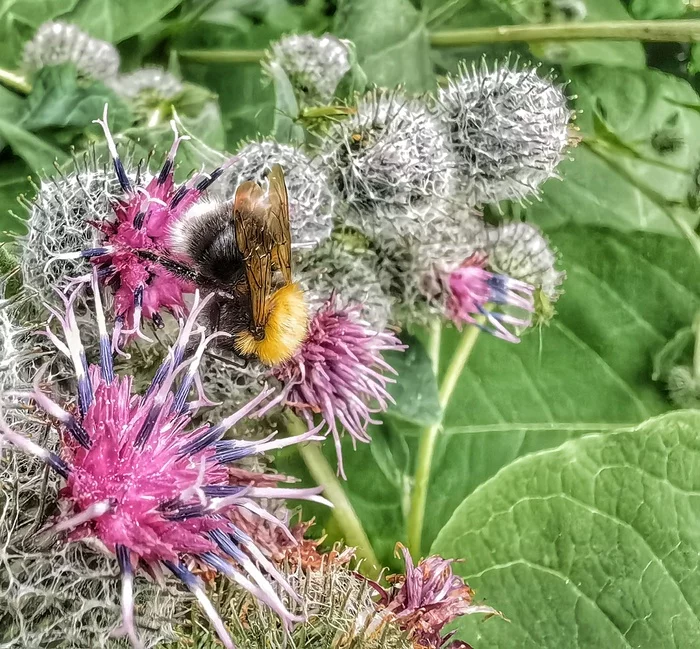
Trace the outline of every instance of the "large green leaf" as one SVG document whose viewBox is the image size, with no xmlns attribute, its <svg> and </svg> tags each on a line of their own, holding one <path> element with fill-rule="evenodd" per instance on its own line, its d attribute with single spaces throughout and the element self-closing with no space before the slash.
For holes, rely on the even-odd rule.
<svg viewBox="0 0 700 649">
<path fill-rule="evenodd" d="M 69 12 L 62 15 L 61 19 L 78 25 L 95 38 L 117 43 L 144 30 L 164 16 L 180 4 L 183 0 L 79 0 Z"/>
<path fill-rule="evenodd" d="M 430 48 L 424 14 L 418 11 L 409 0 L 386 0 L 379 2 L 372 0 L 341 0 L 338 4 L 335 29 L 339 36 L 351 40 L 355 45 L 359 62 L 371 83 L 381 86 L 392 87 L 401 84 L 409 91 L 416 92 L 431 90 L 436 83 L 430 59 Z"/>
<path fill-rule="evenodd" d="M 643 230 L 679 235 L 667 211 L 674 205 L 677 215 L 692 224 L 697 224 L 698 215 L 688 207 L 689 199 L 697 193 L 696 172 L 700 162 L 697 134 L 700 130 L 700 113 L 689 106 L 698 104 L 698 96 L 687 82 L 656 71 L 590 66 L 571 71 L 571 92 L 577 95 L 575 106 L 580 112 L 577 120 L 584 142 L 573 152 L 572 159 L 559 166 L 559 173 L 564 182 L 553 180 L 545 184 L 541 202 L 534 203 L 527 215 L 545 228 L 569 222 L 611 226 L 624 230 Z"/>
<path fill-rule="evenodd" d="M 100 82 L 79 82 L 74 66 L 68 65 L 43 68 L 35 78 L 33 88 L 26 101 L 26 111 L 21 121 L 22 127 L 33 132 L 48 128 L 82 128 L 91 125 L 94 120 L 102 116 L 105 104 L 109 104 L 109 118 L 111 130 L 118 132 L 129 126 L 133 119 L 128 107 L 113 91 Z"/>
<path fill-rule="evenodd" d="M 700 571 L 697 560 L 700 549 L 700 412 L 679 412 L 648 421 L 637 429 L 586 436 L 555 449 L 534 454 L 513 463 L 465 499 L 437 538 L 431 550 L 445 556 L 467 559 L 454 567 L 492 605 L 501 610 L 511 622 L 495 619 L 479 622 L 467 617 L 458 622 L 462 636 L 482 649 L 513 647 L 528 649 L 640 648 L 677 649 L 700 646 Z"/>
<path fill-rule="evenodd" d="M 0 139 L 7 143 L 16 155 L 27 163 L 34 172 L 51 172 L 55 162 L 62 163 L 68 158 L 67 154 L 52 144 L 6 119 L 0 119 Z"/>
<path fill-rule="evenodd" d="M 423 5 L 428 14 L 430 30 L 447 29 L 462 29 L 526 23 L 541 23 L 547 20 L 546 4 L 550 13 L 556 12 L 556 3 L 541 0 L 424 0 Z M 532 50 L 536 55 L 555 63 L 574 65 L 593 63 L 643 68 L 645 64 L 644 52 L 641 44 L 633 42 L 587 41 L 570 41 L 558 43 L 532 45 Z M 586 12 L 585 21 L 625 20 L 631 18 L 620 0 L 585 0 Z M 459 54 L 468 58 L 477 58 L 481 56 L 485 47 L 494 51 L 507 51 L 508 47 L 492 48 L 487 44 L 480 47 L 464 48 Z M 517 44 L 509 44 L 510 49 L 517 49 Z"/>
<path fill-rule="evenodd" d="M 482 335 L 446 409 L 444 431 L 439 437 L 433 463 L 424 530 L 424 553 L 461 501 L 483 482 L 522 454 L 555 446 L 587 432 L 635 424 L 668 408 L 663 386 L 653 381 L 653 358 L 682 326 L 690 324 L 700 304 L 700 287 L 697 282 L 700 266 L 685 239 L 640 233 L 629 235 L 603 228 L 567 227 L 551 234 L 568 275 L 555 319 L 547 329 L 529 332 L 518 346 Z M 344 457 L 348 481 L 345 487 L 383 561 L 392 562 L 393 541 L 404 539 L 407 501 L 418 442 L 419 427 L 388 416 L 385 425 L 372 431 L 382 446 L 379 452 L 361 444 L 355 452 L 348 443 Z M 445 372 L 460 335 L 452 329 L 444 329 L 440 372 Z M 313 512 L 324 525 L 329 515 L 318 508 Z M 409 385 L 421 382 L 414 372 L 405 379 Z M 299 465 L 288 467 L 293 474 L 299 472 Z"/>
</svg>

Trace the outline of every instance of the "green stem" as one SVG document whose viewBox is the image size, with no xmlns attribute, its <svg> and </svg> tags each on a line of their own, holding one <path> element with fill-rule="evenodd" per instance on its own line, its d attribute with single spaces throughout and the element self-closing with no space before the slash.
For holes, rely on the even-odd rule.
<svg viewBox="0 0 700 649">
<path fill-rule="evenodd" d="M 408 520 L 408 539 L 409 549 L 414 559 L 422 555 L 422 538 L 428 489 L 433 458 L 438 436 L 442 430 L 444 413 L 459 378 L 472 352 L 480 331 L 479 327 L 469 326 L 463 333 L 457 348 L 450 361 L 439 389 L 439 403 L 441 407 L 441 420 L 423 430 L 420 436 L 417 465 Z"/>
<path fill-rule="evenodd" d="M 442 330 L 442 321 L 438 318 L 434 318 L 430 324 L 429 329 L 429 336 L 427 350 L 428 355 L 431 360 L 432 367 L 434 376 L 437 378 L 439 373 L 441 336 Z"/>
<path fill-rule="evenodd" d="M 202 63 L 231 63 L 235 64 L 246 63 L 258 63 L 265 55 L 264 50 L 183 50 L 178 52 L 178 56 L 182 59 Z"/>
<path fill-rule="evenodd" d="M 20 94 L 25 95 L 29 94 L 32 88 L 25 78 L 8 70 L 0 69 L 0 84 Z"/>
<path fill-rule="evenodd" d="M 298 446 L 299 452 L 315 482 L 324 488 L 324 496 L 334 505 L 333 516 L 341 530 L 346 544 L 356 548 L 356 557 L 364 561 L 363 571 L 370 576 L 376 576 L 381 572 L 381 567 L 361 522 L 335 472 L 321 450 L 321 445 L 317 443 L 306 443 Z M 308 429 L 300 418 L 287 412 L 287 432 L 291 435 L 302 434 Z"/>
<path fill-rule="evenodd" d="M 509 42 L 573 41 L 578 40 L 612 40 L 616 41 L 635 40 L 651 42 L 700 42 L 700 20 L 630 20 L 617 21 L 514 25 L 456 30 L 439 31 L 430 34 L 430 44 L 435 47 L 460 47 L 484 43 Z"/>
<path fill-rule="evenodd" d="M 695 339 L 693 362 L 693 369 L 694 377 L 698 380 L 700 380 L 700 311 L 696 316 L 693 324 Z"/>
</svg>

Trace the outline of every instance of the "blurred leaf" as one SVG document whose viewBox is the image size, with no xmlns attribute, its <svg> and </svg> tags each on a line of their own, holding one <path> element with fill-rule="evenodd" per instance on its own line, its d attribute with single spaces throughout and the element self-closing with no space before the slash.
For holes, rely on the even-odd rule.
<svg viewBox="0 0 700 649">
<path fill-rule="evenodd" d="M 197 117 L 210 102 L 216 101 L 216 95 L 206 88 L 190 83 L 185 83 L 183 89 L 171 102 L 179 115 L 187 117 Z"/>
<path fill-rule="evenodd" d="M 269 134 L 273 126 L 274 112 L 274 92 L 270 85 L 263 86 L 262 69 L 258 63 L 244 64 L 205 64 L 181 61 L 183 73 L 187 79 L 211 90 L 218 95 L 226 137 L 227 149 L 234 150 L 242 140 L 248 140 L 260 134 Z M 173 43 L 174 49 L 265 49 L 270 41 L 279 37 L 281 32 L 264 24 L 256 24 L 235 11 L 213 14 L 207 13 L 200 22 L 176 37 Z"/>
<path fill-rule="evenodd" d="M 439 29 L 464 29 L 478 27 L 493 27 L 502 25 L 546 22 L 547 15 L 544 8 L 548 5 L 550 13 L 555 10 L 555 3 L 544 0 L 535 0 L 523 2 L 519 0 L 424 0 L 423 5 L 428 15 L 428 24 L 432 32 Z M 646 67 L 643 46 L 636 42 L 589 41 L 571 41 L 552 43 L 534 43 L 531 49 L 536 56 L 558 64 L 575 65 L 594 63 L 641 68 Z M 585 21 L 589 22 L 630 19 L 629 15 L 620 0 L 585 0 L 586 12 Z M 523 47 L 519 44 L 506 44 L 498 46 L 484 45 L 466 48 L 461 51 L 455 50 L 457 56 L 451 57 L 453 66 L 459 58 L 477 59 L 486 51 L 493 55 L 506 53 L 510 50 L 517 51 Z M 450 57 L 442 57 L 443 62 Z"/>
<path fill-rule="evenodd" d="M 430 59 L 430 48 L 424 14 L 418 11 L 409 0 L 385 0 L 379 3 L 374 0 L 339 0 L 337 9 L 335 31 L 340 37 L 349 39 L 355 44 L 358 60 L 370 82 L 380 86 L 391 87 L 402 85 L 410 92 L 419 92 L 431 90 L 435 87 L 435 77 Z"/>
<path fill-rule="evenodd" d="M 657 19 L 666 19 L 679 18 L 685 15 L 688 11 L 688 0 L 632 0 L 629 4 L 629 13 L 636 19 L 644 20 Z"/>
<path fill-rule="evenodd" d="M 14 123 L 20 120 L 22 113 L 25 109 L 25 98 L 1 86 L 0 87 L 0 118 Z M 4 149 L 6 142 L 0 138 L 0 152 Z"/>
<path fill-rule="evenodd" d="M 441 414 L 441 408 L 439 404 L 437 381 L 432 369 L 431 362 L 422 344 L 414 337 L 406 335 L 402 341 L 409 347 L 403 352 L 389 352 L 385 354 L 385 359 L 395 370 L 400 380 L 389 386 L 389 391 L 396 403 L 389 406 L 386 415 L 398 420 L 421 426 L 426 426 L 439 421 Z"/>
<path fill-rule="evenodd" d="M 303 144 L 305 139 L 304 130 L 298 122 L 299 112 L 299 107 L 293 86 L 284 70 L 278 63 L 272 61 L 265 63 L 275 90 L 275 112 L 272 135 L 277 142 L 299 145 Z"/>
<path fill-rule="evenodd" d="M 22 229 L 21 223 L 9 213 L 11 212 L 20 216 L 24 216 L 24 211 L 17 199 L 20 194 L 31 195 L 34 191 L 30 180 L 31 170 L 21 159 L 17 158 L 0 164 L 0 241 L 6 240 L 5 231 L 18 232 Z"/>
<path fill-rule="evenodd" d="M 127 105 L 110 89 L 100 82 L 89 82 L 79 81 L 75 67 L 71 65 L 43 68 L 35 78 L 33 88 L 26 101 L 26 112 L 20 123 L 22 127 L 32 132 L 48 128 L 83 127 L 92 126 L 93 119 L 101 118 L 105 104 L 109 104 L 109 119 L 110 127 L 114 132 L 118 132 L 130 126 L 133 118 Z"/>
<path fill-rule="evenodd" d="M 69 157 L 65 152 L 21 127 L 14 124 L 7 120 L 0 118 L 0 139 L 4 140 L 17 156 L 24 160 L 35 173 L 52 173 L 54 166 L 54 162 L 62 163 Z"/>
<path fill-rule="evenodd" d="M 690 324 L 700 304 L 699 264 L 685 239 L 642 233 L 627 235 L 610 229 L 571 226 L 551 233 L 552 243 L 559 249 L 568 277 L 564 285 L 565 293 L 556 304 L 558 314 L 548 328 L 528 333 L 517 346 L 482 334 L 446 410 L 444 430 L 438 440 L 431 474 L 424 534 L 424 553 L 458 506 L 474 489 L 521 455 L 553 447 L 588 432 L 635 424 L 669 408 L 662 387 L 652 381 L 653 357 L 680 328 Z M 382 433 L 388 440 L 379 465 L 368 445 L 359 445 L 356 452 L 346 441 L 344 458 L 349 496 L 382 560 L 392 565 L 393 543 L 405 538 L 405 505 L 411 475 L 396 476 L 391 466 L 412 468 L 418 444 L 419 428 L 386 415 Z M 440 369 L 445 372 L 460 337 L 453 328 L 444 329 Z M 418 391 L 422 385 L 417 371 L 398 376 Z M 309 509 L 324 527 L 329 516 L 322 508 Z M 287 466 L 292 475 L 301 473 L 299 463 Z M 334 462 L 332 444 L 326 444 L 329 461 Z M 411 462 L 403 462 L 405 444 L 410 452 Z"/>
<path fill-rule="evenodd" d="M 628 230 L 641 230 L 679 235 L 667 211 L 672 205 L 679 216 L 694 225 L 699 218 L 689 202 L 697 193 L 696 170 L 700 164 L 700 149 L 697 145 L 697 134 L 700 130 L 700 115 L 686 104 L 698 104 L 697 94 L 685 81 L 651 70 L 640 71 L 599 66 L 589 66 L 572 71 L 571 91 L 577 94 L 575 106 L 580 112 L 577 120 L 584 142 L 572 154 L 573 160 L 562 163 L 557 171 L 566 182 L 548 181 L 543 188 L 542 200 L 528 208 L 528 218 L 547 228 L 566 223 L 586 223 Z"/>
<path fill-rule="evenodd" d="M 458 621 L 459 635 L 481 648 L 561 649 L 650 647 L 672 649 L 700 646 L 700 576 L 696 559 L 700 550 L 700 437 L 700 412 L 680 412 L 648 421 L 637 429 L 588 436 L 517 461 L 466 498 L 437 538 L 431 551 L 442 555 L 467 559 L 454 567 L 476 591 L 478 597 L 499 608 L 511 622 L 465 616 Z"/>
<path fill-rule="evenodd" d="M 351 102 L 356 93 L 363 93 L 367 87 L 368 81 L 367 75 L 360 65 L 358 60 L 356 47 L 354 43 L 349 42 L 349 60 L 350 68 L 339 82 L 334 95 L 339 99 Z"/>
<path fill-rule="evenodd" d="M 75 8 L 60 16 L 62 20 L 74 23 L 79 26 L 93 37 L 110 42 L 117 43 L 131 36 L 140 32 L 163 17 L 180 4 L 183 0 L 79 0 L 78 4 L 72 3 Z"/>
</svg>

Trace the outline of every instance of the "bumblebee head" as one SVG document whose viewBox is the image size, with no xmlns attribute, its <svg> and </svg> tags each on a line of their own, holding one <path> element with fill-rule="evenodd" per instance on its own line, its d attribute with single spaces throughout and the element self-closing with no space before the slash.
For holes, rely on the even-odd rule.
<svg viewBox="0 0 700 649">
<path fill-rule="evenodd" d="M 293 283 L 284 286 L 273 292 L 268 299 L 268 318 L 264 328 L 264 333 L 263 337 L 255 336 L 252 331 L 244 330 L 235 335 L 235 343 L 236 351 L 244 357 L 256 357 L 264 364 L 270 366 L 276 365 L 288 360 L 296 353 L 307 334 L 308 316 L 308 308 L 301 289 L 297 284 Z"/>
</svg>

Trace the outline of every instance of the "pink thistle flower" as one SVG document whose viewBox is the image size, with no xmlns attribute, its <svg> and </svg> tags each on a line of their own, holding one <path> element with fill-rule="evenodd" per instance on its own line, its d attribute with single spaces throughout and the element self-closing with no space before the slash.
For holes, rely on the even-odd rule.
<svg viewBox="0 0 700 649">
<path fill-rule="evenodd" d="M 453 574 L 451 565 L 453 561 L 434 556 L 421 560 L 416 567 L 407 548 L 398 543 L 397 548 L 401 550 L 405 563 L 405 576 L 389 577 L 392 587 L 389 591 L 374 582 L 369 582 L 380 595 L 378 604 L 385 607 L 385 612 L 390 614 L 403 630 L 409 632 L 417 647 L 424 649 L 469 649 L 469 645 L 459 640 L 450 641 L 454 634 L 441 635 L 443 628 L 452 621 L 464 615 L 479 613 L 491 615 L 499 615 L 498 611 L 488 606 L 473 604 L 474 591 L 458 576 Z"/>
<path fill-rule="evenodd" d="M 302 415 L 311 427 L 314 414 L 320 414 L 328 432 L 332 433 L 335 442 L 339 474 L 345 479 L 338 423 L 349 433 L 355 446 L 357 441 L 367 443 L 371 441 L 366 428 L 371 424 L 381 423 L 372 417 L 373 413 L 384 412 L 393 400 L 387 389 L 388 384 L 395 381 L 382 372 L 397 373 L 383 358 L 382 351 L 406 349 L 392 331 L 375 332 L 359 315 L 361 309 L 359 305 L 340 308 L 334 296 L 316 311 L 310 323 L 308 336 L 297 353 L 290 361 L 273 368 L 273 375 L 284 385 L 287 405 Z M 375 401 L 375 408 L 369 405 Z"/>
<path fill-rule="evenodd" d="M 121 334 L 146 338 L 141 331 L 141 317 L 152 320 L 156 327 L 163 327 L 162 311 L 169 312 L 181 318 L 185 310 L 184 294 L 194 293 L 195 286 L 192 282 L 168 271 L 157 259 L 164 256 L 173 257 L 169 244 L 170 228 L 201 196 L 204 191 L 233 163 L 235 158 L 208 174 L 197 174 L 184 184 L 176 185 L 174 178 L 175 157 L 180 143 L 190 138 L 178 135 L 174 122 L 175 139 L 159 173 L 146 182 L 138 171 L 134 182 L 129 178 L 120 159 L 107 122 L 107 104 L 102 120 L 95 120 L 103 129 L 116 174 L 123 196 L 112 201 L 115 219 L 93 222 L 93 226 L 102 232 L 104 239 L 102 246 L 77 252 L 63 253 L 54 259 L 71 259 L 86 258 L 98 267 L 102 281 L 113 289 L 116 322 L 114 341 L 115 350 Z"/>
<path fill-rule="evenodd" d="M 141 646 L 133 618 L 133 575 L 138 567 L 159 578 L 164 567 L 181 579 L 201 604 L 226 648 L 233 648 L 225 626 L 205 594 L 202 583 L 190 568 L 206 566 L 227 576 L 265 602 L 288 623 L 299 619 L 288 611 L 270 581 L 274 581 L 298 599 L 282 575 L 258 547 L 254 538 L 234 523 L 240 510 L 284 527 L 257 500 L 297 498 L 326 503 L 317 489 L 294 489 L 277 487 L 283 476 L 259 476 L 228 465 L 242 458 L 316 438 L 317 429 L 292 438 L 277 440 L 272 436 L 260 441 L 223 440 L 224 434 L 246 416 L 260 416 L 275 403 L 267 401 L 273 390 L 265 389 L 252 401 L 217 424 L 191 427 L 193 413 L 207 401 L 202 393 L 189 402 L 192 387 L 198 388 L 197 371 L 207 344 L 221 332 L 206 337 L 202 326 L 195 329 L 196 319 L 208 303 L 195 292 L 194 307 L 144 395 L 133 393 L 131 376 L 116 376 L 101 304 L 96 268 L 92 280 L 100 342 L 100 364 L 88 365 L 73 309 L 78 290 L 65 300 L 65 313 L 51 310 L 63 329 L 63 340 L 48 329 L 47 334 L 61 352 L 72 360 L 77 380 L 77 406 L 61 405 L 51 400 L 39 387 L 42 371 L 36 378 L 34 391 L 29 395 L 56 425 L 62 442 L 59 454 L 49 452 L 0 421 L 0 439 L 40 458 L 66 480 L 59 494 L 60 512 L 50 532 L 64 534 L 67 541 L 87 539 L 117 557 L 122 577 L 122 613 L 124 630 L 135 647 Z M 191 337 L 201 338 L 188 359 L 184 356 Z"/>
<path fill-rule="evenodd" d="M 519 342 L 519 338 L 507 329 L 507 325 L 519 328 L 527 328 L 531 323 L 531 315 L 534 311 L 533 286 L 507 276 L 493 273 L 486 270 L 487 256 L 481 253 L 475 253 L 465 260 L 460 267 L 443 275 L 442 284 L 447 294 L 446 314 L 454 322 L 459 325 L 466 323 L 473 324 L 495 336 L 514 343 Z M 488 308 L 488 304 L 515 307 L 527 313 L 527 317 L 519 318 L 507 313 L 496 312 Z M 477 319 L 480 315 L 485 321 L 484 325 Z"/>
</svg>

